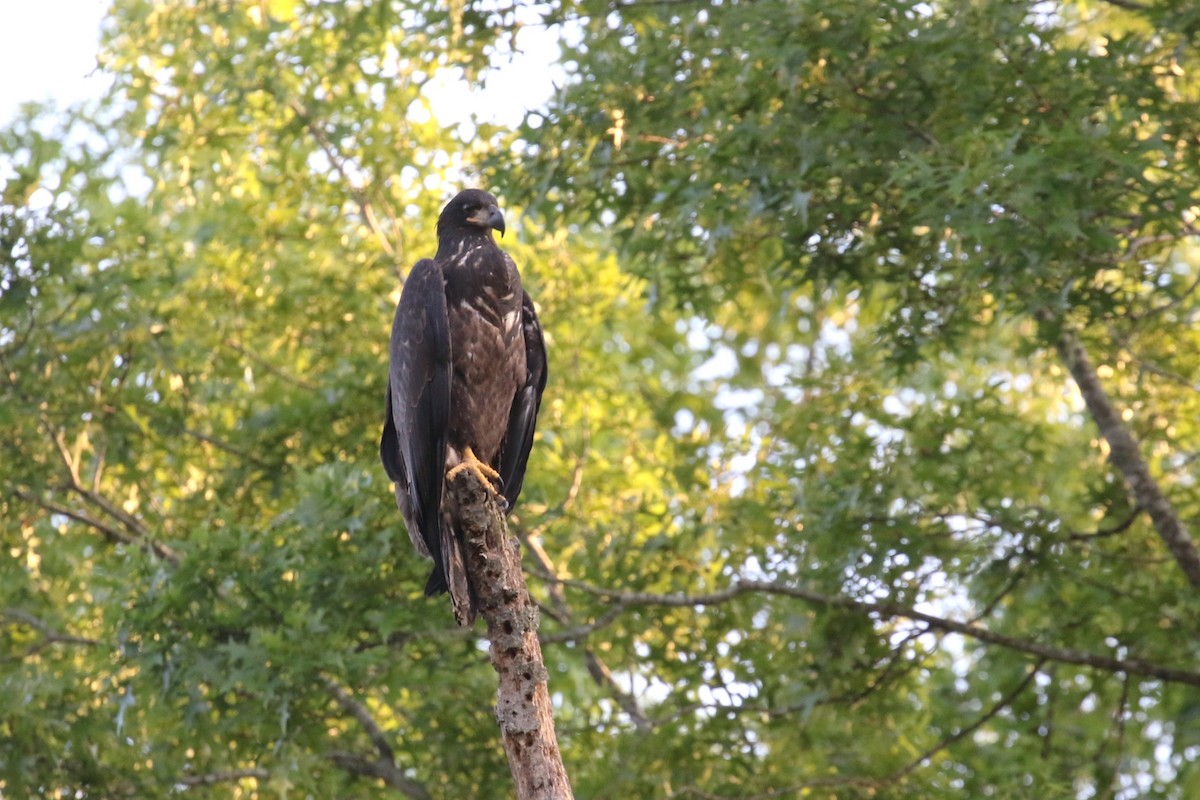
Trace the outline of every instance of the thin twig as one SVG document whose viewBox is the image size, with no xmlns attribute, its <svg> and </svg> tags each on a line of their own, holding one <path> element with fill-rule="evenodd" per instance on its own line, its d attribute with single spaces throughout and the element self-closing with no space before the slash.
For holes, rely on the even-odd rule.
<svg viewBox="0 0 1200 800">
<path fill-rule="evenodd" d="M 28 612 L 14 608 L 0 609 L 0 616 L 34 629 L 41 635 L 45 644 L 64 644 L 90 646 L 98 646 L 101 642 L 90 638 L 63 633 L 55 629 L 43 620 Z"/>
<path fill-rule="evenodd" d="M 942 739 L 900 768 L 885 776 L 874 778 L 862 776 L 821 777 L 751 795 L 737 795 L 738 800 L 773 800 L 800 796 L 804 790 L 822 787 L 847 786 L 858 786 L 876 790 L 898 782 L 921 766 L 935 755 L 970 736 L 1009 707 L 1031 684 L 1044 662 L 1040 661 L 1027 672 L 1023 679 L 971 724 Z M 692 797 L 701 800 L 733 800 L 733 796 L 711 793 L 694 786 L 688 786 L 672 794 L 671 798 Z"/>
<path fill-rule="evenodd" d="M 371 201 L 366 192 L 351 178 L 345 159 L 329 139 L 325 132 L 306 108 L 297 101 L 291 101 L 290 107 L 319 145 L 342 179 L 355 202 L 359 207 L 364 219 L 386 254 L 394 259 L 396 254 L 395 248 L 378 223 Z M 395 223 L 395 216 L 388 209 L 389 216 Z"/>
<path fill-rule="evenodd" d="M 1125 10 L 1134 11 L 1147 11 L 1152 10 L 1150 6 L 1134 0 L 1103 0 L 1108 4 Z"/>
<path fill-rule="evenodd" d="M 613 699 L 628 716 L 638 730 L 643 731 L 649 730 L 653 725 L 634 696 L 618 685 L 607 665 L 598 657 L 590 647 L 584 647 L 585 666 L 598 686 L 608 692 Z M 561 634 L 539 635 L 539 639 L 544 643 L 582 639 L 590 632 L 605 626 L 616 619 L 622 609 L 614 607 L 587 625 L 571 629 L 570 633 L 582 634 L 561 639 Z M 548 589 L 555 619 L 562 624 L 568 624 L 573 616 L 560 584 L 550 583 Z M 523 536 L 522 542 L 544 572 L 557 575 L 555 567 L 549 556 L 536 540 Z M 582 474 L 582 459 L 577 470 L 577 475 Z"/>
<path fill-rule="evenodd" d="M 193 429 L 184 429 L 184 433 L 204 443 L 242 459 L 261 468 L 267 469 L 272 467 L 268 462 L 225 441 Z"/>
<path fill-rule="evenodd" d="M 1123 752 L 1123 746 L 1126 728 L 1126 721 L 1129 703 L 1132 678 L 1128 675 L 1124 675 L 1122 681 L 1122 690 L 1117 709 L 1114 713 L 1114 722 L 1116 730 L 1114 745 L 1112 752 L 1119 754 Z M 1102 744 L 1096 760 L 1098 764 L 1111 763 L 1111 759 L 1106 758 L 1105 754 L 1108 749 L 1109 740 L 1107 738 Z M 1111 795 L 1116 797 L 1116 788 L 1120 774 L 1120 770 L 1114 769 L 1110 787 Z"/>
<path fill-rule="evenodd" d="M 1140 506 L 1134 508 L 1130 514 L 1125 520 L 1110 528 L 1102 528 L 1092 532 L 1074 532 L 1070 533 L 1068 538 L 1072 541 L 1086 541 L 1110 537 L 1124 532 L 1129 529 L 1141 514 L 1143 510 Z"/>
<path fill-rule="evenodd" d="M 1032 683 L 1047 659 L 1040 659 L 1027 673 L 1025 677 L 971 725 L 966 726 L 927 750 L 888 778 L 889 783 L 900 779 L 914 771 L 935 755 L 974 733 L 1013 703 Z"/>
<path fill-rule="evenodd" d="M 207 786 L 246 779 L 267 780 L 270 776 L 269 770 L 260 768 L 243 768 L 215 772 L 199 775 L 179 777 L 174 780 L 175 785 L 186 786 Z"/>
<path fill-rule="evenodd" d="M 221 344 L 263 368 L 267 372 L 275 375 L 288 383 L 308 392 L 318 392 L 322 390 L 321 386 L 293 375 L 259 356 L 234 339 L 226 339 Z"/>
<path fill-rule="evenodd" d="M 325 755 L 334 764 L 347 771 L 360 776 L 378 779 L 412 800 L 431 800 L 431 796 L 424 786 L 410 778 L 394 764 L 382 759 L 370 759 L 357 754 L 341 751 L 331 751 Z"/>
</svg>

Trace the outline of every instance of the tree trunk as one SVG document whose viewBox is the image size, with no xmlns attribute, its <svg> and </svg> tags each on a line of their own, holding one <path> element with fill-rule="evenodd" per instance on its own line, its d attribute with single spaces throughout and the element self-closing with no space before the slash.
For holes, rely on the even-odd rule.
<svg viewBox="0 0 1200 800">
<path fill-rule="evenodd" d="M 557 743 L 547 685 L 548 675 L 537 636 L 538 608 L 530 598 L 521 568 L 519 544 L 509 533 L 495 496 L 484 488 L 470 470 L 465 470 L 452 480 L 449 491 L 458 510 L 458 521 L 464 537 L 467 576 L 477 599 L 479 612 L 486 621 L 492 663 L 498 674 L 499 683 L 496 713 L 518 800 L 571 800 L 573 796 Z"/>
</svg>

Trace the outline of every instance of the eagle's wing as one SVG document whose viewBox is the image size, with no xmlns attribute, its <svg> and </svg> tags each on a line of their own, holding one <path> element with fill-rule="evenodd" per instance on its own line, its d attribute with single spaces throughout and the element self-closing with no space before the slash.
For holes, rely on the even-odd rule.
<svg viewBox="0 0 1200 800">
<path fill-rule="evenodd" d="M 528 458 L 532 445 L 537 416 L 547 379 L 547 357 L 542 329 L 530 296 L 523 291 L 521 323 L 526 353 L 526 376 L 524 384 L 519 388 L 512 405 L 507 428 L 500 452 L 500 470 L 503 492 L 509 511 L 514 507 L 522 487 Z"/>
<path fill-rule="evenodd" d="M 388 382 L 384 425 L 380 443 L 380 457 L 388 477 L 396 484 L 397 502 L 407 520 L 411 514 L 408 498 L 408 481 L 401 453 L 393 415 L 392 396 L 392 386 L 390 378 Z"/>
<path fill-rule="evenodd" d="M 386 471 L 397 484 L 397 496 L 415 547 L 433 558 L 435 566 L 424 592 L 434 595 L 447 589 L 448 563 L 443 547 L 441 505 L 445 467 L 451 387 L 450 336 L 442 269 L 433 260 L 423 259 L 414 266 L 404 284 L 391 333 L 388 411 L 380 452 Z M 395 443 L 389 445 L 389 434 Z"/>
</svg>

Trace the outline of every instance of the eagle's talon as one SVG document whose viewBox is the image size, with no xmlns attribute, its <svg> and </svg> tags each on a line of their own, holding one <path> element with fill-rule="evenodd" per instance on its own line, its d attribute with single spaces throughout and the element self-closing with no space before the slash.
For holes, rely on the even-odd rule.
<svg viewBox="0 0 1200 800">
<path fill-rule="evenodd" d="M 481 461 L 476 457 L 471 448 L 465 448 L 464 456 L 461 462 L 450 469 L 446 474 L 446 480 L 451 481 L 464 471 L 470 470 L 493 495 L 499 496 L 499 485 L 501 481 L 501 476 L 496 470 L 486 463 Z"/>
</svg>

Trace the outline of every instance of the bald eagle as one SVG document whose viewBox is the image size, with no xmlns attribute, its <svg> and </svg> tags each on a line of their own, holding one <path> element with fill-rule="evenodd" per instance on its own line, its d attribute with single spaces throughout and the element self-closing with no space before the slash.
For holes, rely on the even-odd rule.
<svg viewBox="0 0 1200 800">
<path fill-rule="evenodd" d="M 466 577 L 462 539 L 457 530 L 454 509 L 445 501 L 447 480 L 462 469 L 474 470 L 486 487 L 495 480 L 506 510 L 513 509 L 521 490 L 547 374 L 547 358 L 541 326 L 513 259 L 496 244 L 491 231 L 505 232 L 504 218 L 493 195 L 473 188 L 460 193 L 443 208 L 437 223 L 438 248 L 434 258 L 417 261 L 404 284 L 391 332 L 389 381 L 385 421 L 380 446 L 381 460 L 390 479 L 411 540 L 417 551 L 435 562 L 424 590 L 427 597 L 449 591 L 458 624 L 473 625 L 476 613 L 475 595 Z"/>
</svg>

